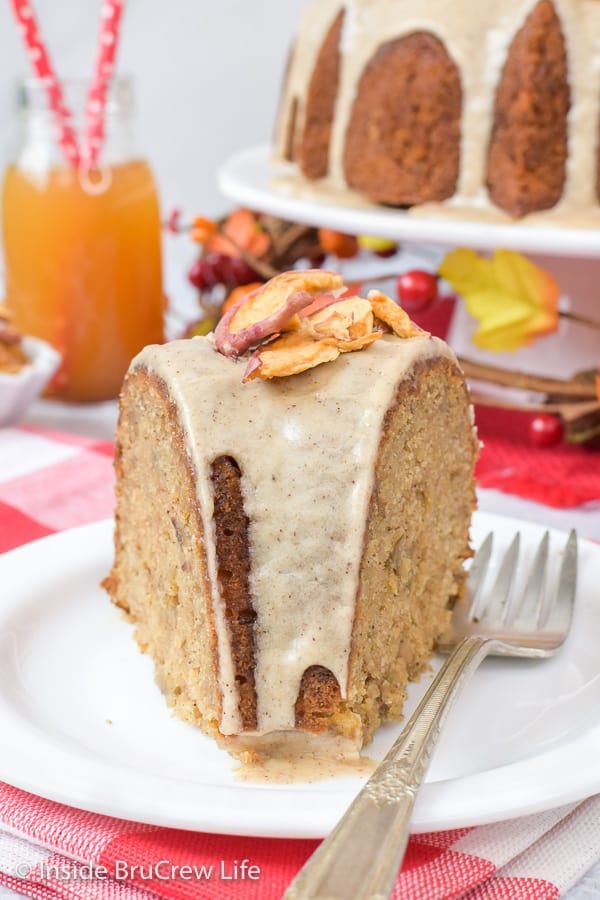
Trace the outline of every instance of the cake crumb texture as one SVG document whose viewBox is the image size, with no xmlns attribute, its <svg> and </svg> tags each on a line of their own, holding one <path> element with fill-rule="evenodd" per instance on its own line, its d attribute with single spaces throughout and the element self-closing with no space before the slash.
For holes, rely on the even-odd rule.
<svg viewBox="0 0 600 900">
<path fill-rule="evenodd" d="M 442 201 L 454 195 L 459 170 L 461 99 L 461 83 L 459 71 L 443 44 L 431 34 L 419 32 L 385 43 L 367 65 L 359 82 L 346 135 L 344 158 L 345 177 L 348 185 L 376 202 L 405 206 L 420 203 Z"/>
<path fill-rule="evenodd" d="M 494 119 L 488 157 L 487 184 L 490 196 L 495 204 L 512 215 L 518 216 L 551 208 L 559 202 L 564 190 L 567 153 L 567 118 L 570 102 L 565 42 L 554 6 L 550 0 L 539 0 L 512 42 L 496 93 Z"/>
<path fill-rule="evenodd" d="M 117 500 L 115 532 L 115 561 L 111 572 L 104 584 L 114 602 L 129 614 L 135 625 L 135 635 L 140 648 L 153 659 L 157 684 L 177 715 L 199 726 L 210 735 L 217 736 L 221 707 L 214 622 L 207 571 L 203 528 L 196 498 L 195 482 L 175 409 L 159 379 L 143 370 L 126 377 L 121 396 L 115 459 Z"/>
<path fill-rule="evenodd" d="M 475 503 L 473 468 L 477 449 L 466 410 L 467 400 L 463 377 L 449 360 L 442 359 L 416 366 L 412 377 L 399 384 L 397 401 L 386 417 L 366 530 L 352 643 L 348 707 L 362 719 L 365 742 L 383 721 L 401 717 L 408 680 L 417 679 L 429 666 L 434 643 L 447 626 L 453 607 L 465 584 L 464 560 L 470 556 L 469 527 Z"/>
</svg>

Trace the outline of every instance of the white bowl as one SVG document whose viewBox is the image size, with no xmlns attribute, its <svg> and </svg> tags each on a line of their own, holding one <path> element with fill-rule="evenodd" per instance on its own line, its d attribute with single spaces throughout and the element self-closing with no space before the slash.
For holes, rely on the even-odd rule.
<svg viewBox="0 0 600 900">
<path fill-rule="evenodd" d="M 29 406 L 41 393 L 58 367 L 60 360 L 60 354 L 49 344 L 39 339 L 27 336 L 23 340 L 23 350 L 31 362 L 15 373 L 6 373 L 0 372 L 0 426 L 12 425 L 22 418 Z"/>
</svg>

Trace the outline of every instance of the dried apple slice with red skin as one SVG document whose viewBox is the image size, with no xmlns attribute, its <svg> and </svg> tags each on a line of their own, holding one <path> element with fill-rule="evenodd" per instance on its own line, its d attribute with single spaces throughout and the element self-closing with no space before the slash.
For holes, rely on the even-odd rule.
<svg viewBox="0 0 600 900">
<path fill-rule="evenodd" d="M 343 278 L 338 273 L 320 270 L 290 271 L 276 276 L 260 288 L 245 297 L 222 316 L 215 330 L 215 345 L 220 352 L 229 357 L 237 357 L 276 332 L 293 330 L 301 326 L 297 313 L 311 303 L 317 295 L 343 288 Z"/>
<path fill-rule="evenodd" d="M 332 361 L 340 354 L 331 338 L 316 341 L 298 331 L 284 335 L 275 341 L 258 348 L 251 356 L 242 380 L 245 383 L 256 378 L 266 380 L 271 378 L 297 374 L 322 363 Z"/>
<path fill-rule="evenodd" d="M 315 314 L 328 306 L 339 301 L 341 298 L 329 293 L 324 293 L 315 297 L 310 304 L 299 312 L 300 320 Z"/>
<path fill-rule="evenodd" d="M 226 356 L 235 358 L 241 356 L 250 348 L 260 343 L 272 335 L 292 326 L 292 331 L 295 324 L 293 320 L 297 312 L 309 304 L 313 298 L 309 293 L 297 291 L 288 296 L 282 305 L 272 314 L 235 332 L 231 331 L 229 327 L 237 311 L 247 303 L 248 297 L 244 298 L 225 313 L 215 328 L 215 344 L 218 350 Z"/>
<path fill-rule="evenodd" d="M 382 333 L 375 331 L 351 340 L 342 340 L 331 337 L 325 337 L 316 341 L 307 333 L 301 331 L 288 333 L 273 341 L 258 348 L 251 356 L 242 379 L 243 383 L 259 378 L 264 380 L 298 374 L 323 363 L 333 361 L 342 353 L 360 350 L 382 337 Z"/>
</svg>

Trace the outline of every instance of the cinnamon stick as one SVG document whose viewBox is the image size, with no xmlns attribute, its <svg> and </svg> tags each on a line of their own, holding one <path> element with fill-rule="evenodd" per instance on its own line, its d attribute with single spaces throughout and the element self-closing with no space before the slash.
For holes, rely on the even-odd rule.
<svg viewBox="0 0 600 900">
<path fill-rule="evenodd" d="M 596 399 L 596 388 L 594 383 L 587 384 L 573 379 L 565 380 L 533 375 L 524 372 L 507 370 L 481 363 L 477 363 L 461 357 L 459 361 L 467 378 L 475 379 L 509 387 L 554 395 L 586 399 Z"/>
</svg>

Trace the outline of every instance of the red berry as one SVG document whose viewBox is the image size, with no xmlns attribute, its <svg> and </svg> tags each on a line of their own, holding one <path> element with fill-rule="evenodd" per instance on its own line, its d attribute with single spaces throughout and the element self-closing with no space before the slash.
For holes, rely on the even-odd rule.
<svg viewBox="0 0 600 900">
<path fill-rule="evenodd" d="M 210 262 L 218 282 L 232 288 L 261 280 L 260 278 L 251 266 L 240 257 L 223 254 L 212 253 L 207 255 L 206 259 L 211 261 Z"/>
<path fill-rule="evenodd" d="M 260 276 L 256 272 L 247 262 L 240 257 L 231 257 L 230 274 L 231 272 L 231 283 L 235 286 L 242 286 L 260 280 Z"/>
<path fill-rule="evenodd" d="M 333 255 L 340 259 L 347 259 L 355 257 L 359 251 L 359 245 L 356 237 L 330 229 L 322 228 L 318 230 L 319 242 L 323 252 Z"/>
<path fill-rule="evenodd" d="M 316 253 L 309 257 L 308 261 L 310 268 L 316 269 L 321 267 L 325 261 L 326 257 L 324 253 Z"/>
<path fill-rule="evenodd" d="M 208 290 L 221 282 L 219 277 L 216 272 L 212 261 L 211 261 L 210 254 L 206 257 L 201 257 L 194 262 L 188 271 L 188 279 L 191 284 L 199 290 Z"/>
<path fill-rule="evenodd" d="M 377 257 L 384 258 L 389 258 L 395 255 L 398 251 L 398 245 L 394 243 L 394 245 L 384 249 L 375 250 L 374 253 Z"/>
<path fill-rule="evenodd" d="M 220 284 L 228 284 L 230 280 L 230 266 L 231 256 L 217 252 L 209 252 L 204 257 L 206 267 L 211 270 L 212 282 L 211 287 Z"/>
<path fill-rule="evenodd" d="M 203 259 L 196 259 L 189 269 L 187 274 L 188 280 L 193 286 L 201 290 L 205 287 L 204 282 Z"/>
<path fill-rule="evenodd" d="M 438 297 L 438 280 L 436 275 L 422 270 L 411 270 L 400 275 L 397 280 L 397 294 L 399 304 L 408 311 L 416 311 L 425 309 L 434 303 Z"/>
<path fill-rule="evenodd" d="M 531 443 L 537 446 L 544 447 L 554 446 L 560 443 L 563 438 L 563 426 L 559 417 L 548 413 L 540 413 L 531 420 L 529 427 L 529 436 Z"/>
</svg>

